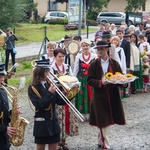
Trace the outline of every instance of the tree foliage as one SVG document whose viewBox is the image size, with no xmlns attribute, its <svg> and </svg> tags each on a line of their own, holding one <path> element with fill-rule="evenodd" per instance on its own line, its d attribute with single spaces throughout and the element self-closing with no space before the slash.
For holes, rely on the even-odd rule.
<svg viewBox="0 0 150 150">
<path fill-rule="evenodd" d="M 89 7 L 90 10 L 98 13 L 101 11 L 103 11 L 101 10 L 105 7 L 107 7 L 109 0 L 88 0 L 91 1 Z"/>
<path fill-rule="evenodd" d="M 127 1 L 127 5 L 125 9 L 125 11 L 130 12 L 135 12 L 143 7 L 145 7 L 146 0 L 125 0 Z"/>
<path fill-rule="evenodd" d="M 0 0 L 0 7 L 1 5 L 0 12 L 0 29 L 1 29 L 5 31 L 7 27 L 14 27 L 16 23 L 18 23 L 20 21 L 26 16 L 25 11 L 25 10 L 29 9 L 27 10 L 35 9 L 29 5 L 34 5 L 30 3 L 29 0 Z"/>
<path fill-rule="evenodd" d="M 96 20 L 96 18 L 99 13 L 100 12 L 101 12 L 104 7 L 107 7 L 108 3 L 110 0 L 87 0 L 87 9 L 88 7 L 87 14 L 87 19 L 94 20 Z"/>
</svg>

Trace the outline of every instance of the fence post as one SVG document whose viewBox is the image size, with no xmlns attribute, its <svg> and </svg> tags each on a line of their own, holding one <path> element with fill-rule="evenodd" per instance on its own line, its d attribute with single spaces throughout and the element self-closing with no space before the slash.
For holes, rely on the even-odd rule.
<svg viewBox="0 0 150 150">
<path fill-rule="evenodd" d="M 89 31 L 89 25 L 87 23 L 87 37 L 88 39 Z"/>
</svg>

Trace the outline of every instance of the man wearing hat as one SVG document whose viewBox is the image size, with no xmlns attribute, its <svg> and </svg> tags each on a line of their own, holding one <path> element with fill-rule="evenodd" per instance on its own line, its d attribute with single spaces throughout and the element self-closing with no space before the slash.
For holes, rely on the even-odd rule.
<svg viewBox="0 0 150 150">
<path fill-rule="evenodd" d="M 123 39 L 125 39 L 125 40 L 130 42 L 131 33 L 130 35 L 127 31 L 125 34 L 124 32 Z"/>
<path fill-rule="evenodd" d="M 108 127 L 115 124 L 124 125 L 125 123 L 125 118 L 122 103 L 120 98 L 119 89 L 117 84 L 112 84 L 108 83 L 104 77 L 108 72 L 110 72 L 114 75 L 116 71 L 122 73 L 120 66 L 115 60 L 109 58 L 108 54 L 109 46 L 107 42 L 103 41 L 98 41 L 96 45 L 97 52 L 99 56 L 99 58 L 92 62 L 89 68 L 88 73 L 88 79 L 87 77 L 88 84 L 94 88 L 94 92 L 92 102 L 91 100 L 90 115 L 89 124 L 98 127 L 100 131 L 99 133 L 98 140 L 99 148 L 105 149 L 109 149 L 110 147 L 108 139 Z"/>
<path fill-rule="evenodd" d="M 10 147 L 9 138 L 10 137 L 13 135 L 15 135 L 17 130 L 16 129 L 15 127 L 9 127 L 9 124 L 11 115 L 11 111 L 9 109 L 9 104 L 7 95 L 6 91 L 2 88 L 2 84 L 4 83 L 4 79 L 5 75 L 7 75 L 6 71 L 5 70 L 5 64 L 1 62 L 0 63 L 0 149 L 3 150 L 9 150 Z M 18 114 L 18 111 L 17 112 Z"/>
<path fill-rule="evenodd" d="M 44 59 L 46 60 L 42 60 L 36 61 L 36 65 L 33 71 L 33 79 L 28 89 L 28 94 L 30 99 L 32 103 L 35 107 L 34 124 L 34 129 L 33 134 L 35 138 L 35 141 L 37 149 L 41 149 L 43 150 L 46 148 L 46 144 L 47 144 L 49 149 L 57 149 L 58 142 L 60 141 L 60 127 L 59 123 L 55 109 L 55 105 L 64 105 L 66 104 L 60 96 L 54 91 L 56 91 L 56 87 L 54 85 L 47 82 L 47 76 L 49 76 L 50 67 L 49 60 L 50 59 Z"/>
<path fill-rule="evenodd" d="M 106 43 L 110 45 L 109 48 L 108 54 L 110 58 L 111 58 L 117 61 L 118 59 L 119 61 L 119 57 L 116 50 L 114 49 L 116 49 L 115 45 L 111 43 L 111 38 L 112 36 L 109 31 L 104 31 L 102 36 L 102 40 L 106 42 L 108 42 Z"/>
<path fill-rule="evenodd" d="M 72 39 L 72 37 L 67 35 L 66 34 L 62 41 L 63 43 L 64 41 L 64 48 L 62 48 L 66 51 L 65 62 L 66 64 L 71 65 L 71 62 L 70 53 L 69 53 L 67 48 L 69 43 Z"/>
</svg>

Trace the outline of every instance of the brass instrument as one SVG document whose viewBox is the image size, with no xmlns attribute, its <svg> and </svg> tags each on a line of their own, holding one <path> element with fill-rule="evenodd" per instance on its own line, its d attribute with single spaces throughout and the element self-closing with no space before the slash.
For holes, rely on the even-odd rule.
<svg viewBox="0 0 150 150">
<path fill-rule="evenodd" d="M 12 108 L 11 119 L 10 126 L 12 127 L 16 127 L 17 131 L 16 135 L 14 135 L 11 137 L 10 138 L 10 143 L 15 146 L 19 146 L 23 144 L 24 138 L 24 133 L 26 125 L 29 123 L 25 118 L 21 117 L 20 117 L 18 113 L 16 113 L 16 111 L 18 107 L 17 93 L 18 91 L 16 88 L 3 83 L 3 85 L 2 83 L 4 89 L 7 93 L 8 94 L 8 98 L 12 104 Z M 10 93 L 5 86 L 6 86 L 13 90 L 13 97 Z"/>
<path fill-rule="evenodd" d="M 70 99 L 72 99 L 77 93 L 79 89 L 79 87 L 77 86 L 75 86 L 71 88 L 68 87 L 70 86 L 68 86 L 63 82 L 56 76 L 50 71 L 49 76 L 47 76 L 47 78 L 48 82 L 56 87 L 56 91 L 59 95 L 68 105 L 77 116 L 83 123 L 85 120 L 84 116 L 79 112 L 76 108 L 69 100 Z M 66 97 L 64 94 L 55 83 L 50 77 L 51 76 L 52 76 L 60 83 L 62 87 L 66 90 L 67 94 Z M 33 60 L 31 63 L 32 67 L 34 68 L 36 65 L 35 61 L 37 60 Z"/>
<path fill-rule="evenodd" d="M 16 63 L 9 69 L 11 70 L 7 71 L 7 76 L 6 74 L 4 78 L 6 79 L 4 80 L 10 79 L 13 74 L 14 76 L 14 70 L 15 70 L 17 66 L 20 66 L 18 65 L 20 64 Z"/>
<path fill-rule="evenodd" d="M 63 88 L 65 90 L 67 99 L 71 100 L 72 99 L 73 99 L 78 92 L 79 91 L 79 87 L 76 85 L 70 88 L 68 85 L 63 82 L 55 75 L 50 71 L 50 75 L 60 83 L 60 84 Z M 33 60 L 31 63 L 32 67 L 34 68 L 36 65 L 36 61 L 38 60 Z"/>
<path fill-rule="evenodd" d="M 79 112 L 76 108 L 69 100 L 63 93 L 59 88 L 50 77 L 50 75 L 48 76 L 47 77 L 48 82 L 55 86 L 56 87 L 56 91 L 59 95 L 66 103 L 72 110 L 83 123 L 85 120 L 84 116 Z M 61 84 L 61 81 L 60 82 Z"/>
<path fill-rule="evenodd" d="M 55 75 L 50 71 L 50 76 L 51 74 L 54 78 L 55 79 L 56 79 L 63 88 L 64 89 L 66 93 L 66 97 L 70 100 L 74 98 L 77 93 L 78 93 L 79 89 L 78 85 L 76 85 L 70 88 L 68 85 L 63 82 Z"/>
</svg>

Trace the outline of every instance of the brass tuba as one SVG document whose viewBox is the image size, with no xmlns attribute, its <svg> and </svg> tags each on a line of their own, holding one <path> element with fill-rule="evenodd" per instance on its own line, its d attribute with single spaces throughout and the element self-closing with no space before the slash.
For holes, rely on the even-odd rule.
<svg viewBox="0 0 150 150">
<path fill-rule="evenodd" d="M 18 104 L 17 95 L 18 90 L 16 88 L 3 83 L 3 87 L 7 93 L 8 95 L 8 99 L 10 100 L 12 104 L 12 108 L 11 119 L 10 126 L 15 127 L 17 128 L 17 132 L 15 136 L 14 134 L 11 138 L 10 136 L 10 143 L 15 146 L 19 146 L 23 144 L 24 138 L 24 134 L 26 125 L 29 123 L 25 118 L 18 116 L 20 115 L 16 113 L 16 109 L 18 108 Z M 6 86 L 13 90 L 13 97 L 10 93 L 5 86 Z"/>
<path fill-rule="evenodd" d="M 79 86 L 78 85 L 72 86 L 74 87 L 69 87 L 67 84 L 62 81 L 54 74 L 50 71 L 50 75 L 57 81 L 59 82 L 59 83 L 63 88 L 66 92 L 66 97 L 70 100 L 71 100 L 75 97 L 79 90 Z"/>
</svg>

